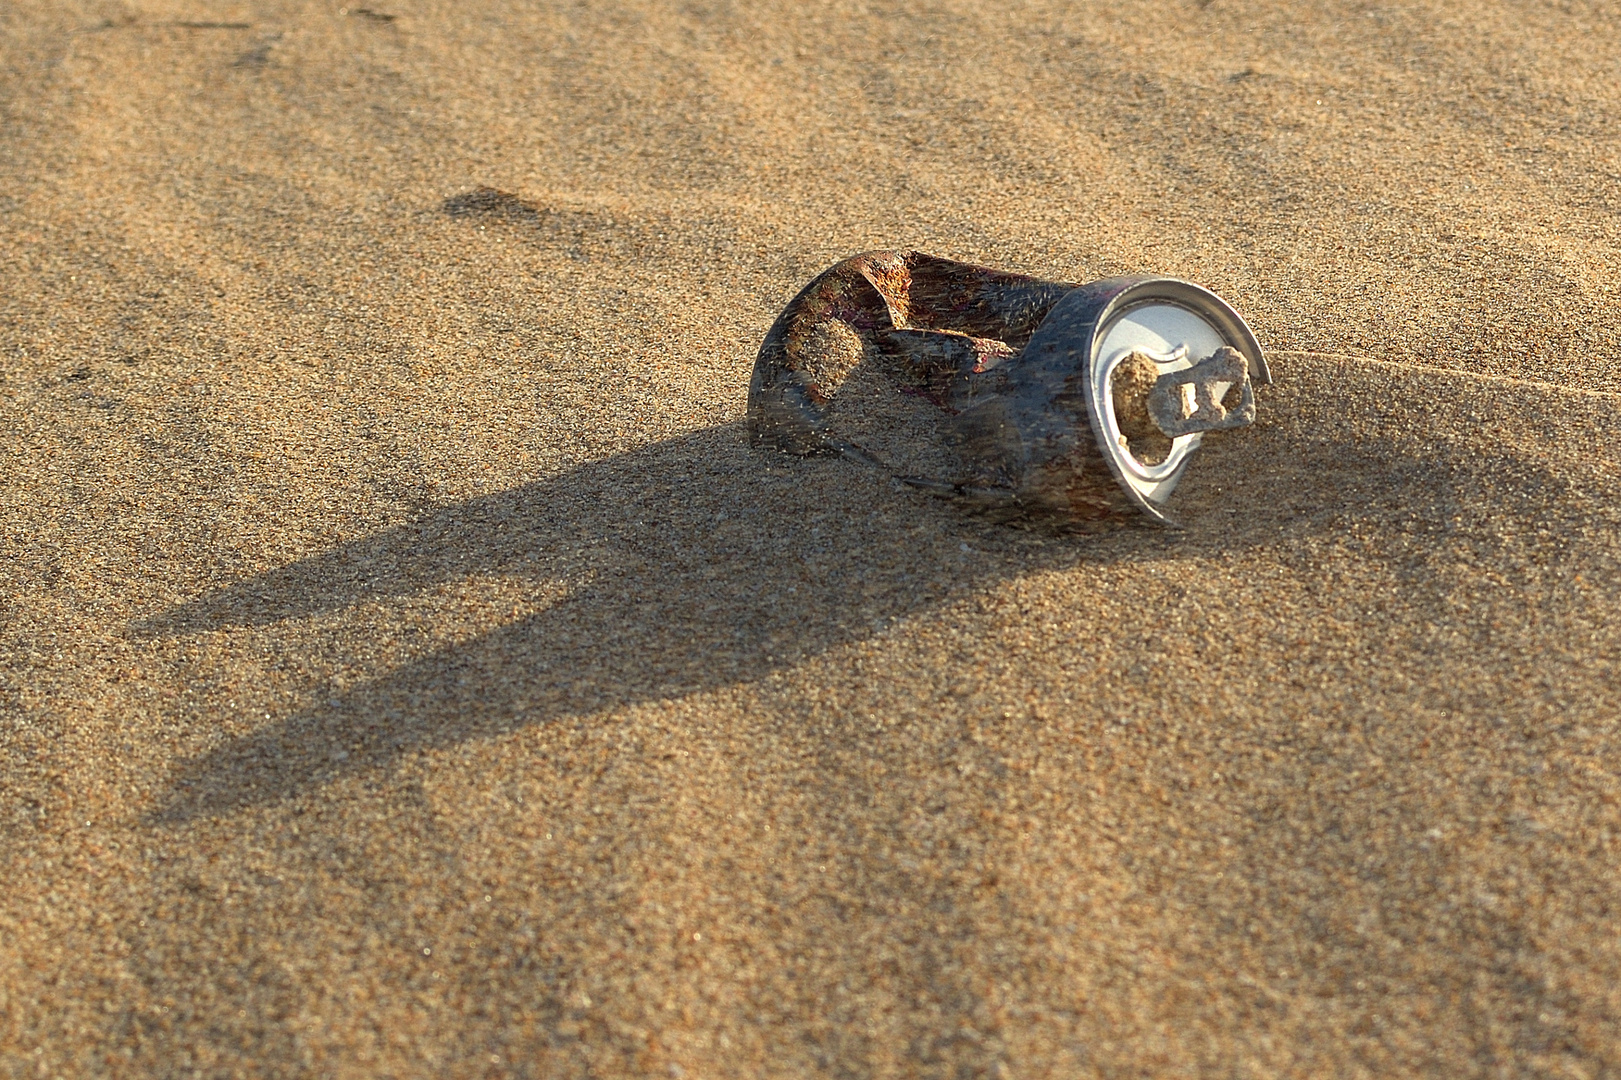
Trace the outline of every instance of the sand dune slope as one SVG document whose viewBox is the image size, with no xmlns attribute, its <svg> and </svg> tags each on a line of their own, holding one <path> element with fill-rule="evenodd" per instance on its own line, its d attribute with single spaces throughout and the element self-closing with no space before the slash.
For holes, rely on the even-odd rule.
<svg viewBox="0 0 1621 1080">
<path fill-rule="evenodd" d="M 0 8 L 0 964 L 0 1075 L 454 1077 L 1608 1076 L 1621 1068 L 1621 624 L 1621 383 L 1620 10 L 1613 4 L 790 4 L 220 0 L 16 0 Z M 741 424 L 753 352 L 779 306 L 826 264 L 870 247 L 910 247 L 1062 279 L 1157 271 L 1203 282 L 1244 311 L 1274 360 L 1257 427 L 1207 444 L 1178 499 L 1186 529 L 1063 536 L 987 524 L 852 464 L 751 451 Z"/>
</svg>

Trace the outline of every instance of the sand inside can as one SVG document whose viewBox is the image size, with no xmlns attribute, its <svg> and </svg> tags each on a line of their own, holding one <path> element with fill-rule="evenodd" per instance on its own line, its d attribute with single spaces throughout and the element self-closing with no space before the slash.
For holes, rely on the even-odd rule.
<svg viewBox="0 0 1621 1080">
<path fill-rule="evenodd" d="M 867 360 L 852 370 L 833 400 L 830 412 L 835 434 L 864 451 L 897 476 L 957 481 L 967 473 L 964 461 L 947 435 L 947 426 L 954 414 L 929 400 L 896 359 L 873 347 Z"/>
</svg>

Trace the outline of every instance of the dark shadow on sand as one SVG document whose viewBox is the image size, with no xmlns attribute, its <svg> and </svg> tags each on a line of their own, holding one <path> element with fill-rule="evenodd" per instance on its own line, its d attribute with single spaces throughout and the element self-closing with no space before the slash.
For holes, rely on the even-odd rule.
<svg viewBox="0 0 1621 1080">
<path fill-rule="evenodd" d="M 1008 574 L 1085 558 L 1083 540 L 1031 534 L 976 521 L 860 467 L 834 461 L 802 461 L 748 448 L 741 425 L 695 432 L 520 487 L 444 507 L 418 519 L 201 597 L 132 628 L 143 635 L 176 635 L 234 627 L 251 627 L 343 608 L 369 599 L 411 595 L 482 573 L 525 577 L 562 595 L 550 606 L 491 633 L 409 664 L 363 686 L 229 743 L 185 765 L 160 817 L 173 822 L 285 797 L 336 775 L 380 766 L 409 751 L 760 678 L 772 669 L 879 632 L 891 623 L 950 601 Z M 1137 545 L 1163 546 L 1168 536 L 1132 528 Z"/>
<path fill-rule="evenodd" d="M 706 429 L 570 470 L 554 478 L 440 508 L 408 523 L 211 593 L 133 628 L 138 633 L 164 636 L 267 623 L 344 608 L 369 598 L 415 594 L 474 575 L 494 573 L 568 585 L 552 605 L 484 636 L 444 649 L 312 707 L 185 763 L 157 818 L 177 822 L 285 798 L 346 773 L 378 768 L 415 749 L 450 745 L 543 723 L 746 682 L 986 590 L 999 581 L 1038 571 L 1266 545 L 1309 575 L 1313 557 L 1301 538 L 1344 534 L 1351 525 L 1377 525 L 1398 541 L 1385 553 L 1411 587 L 1410 601 L 1444 612 L 1445 581 L 1429 570 L 1433 554 L 1470 527 L 1458 510 L 1470 507 L 1480 535 L 1501 538 L 1504 518 L 1483 514 L 1473 491 L 1518 470 L 1528 490 L 1571 485 L 1524 458 L 1482 459 L 1466 444 L 1442 443 L 1411 454 L 1319 424 L 1308 441 L 1295 426 L 1273 420 L 1204 453 L 1188 483 L 1189 527 L 1181 532 L 1129 526 L 1099 535 L 1056 536 L 982 522 L 854 464 L 797 459 L 751 449 L 739 424 Z"/>
</svg>

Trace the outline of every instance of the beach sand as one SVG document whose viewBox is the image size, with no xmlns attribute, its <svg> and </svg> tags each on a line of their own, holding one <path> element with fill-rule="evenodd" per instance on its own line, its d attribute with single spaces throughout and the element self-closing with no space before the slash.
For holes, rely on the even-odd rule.
<svg viewBox="0 0 1621 1080">
<path fill-rule="evenodd" d="M 1590 1077 L 1621 1071 L 1621 467 L 1621 10 L 1613 2 L 976 4 L 370 0 L 7 0 L 0 11 L 0 1075 L 15 1077 Z M 1066 536 L 988 524 L 854 464 L 751 451 L 742 423 L 753 355 L 776 312 L 817 271 L 875 247 L 914 249 L 1063 280 L 1158 272 L 1203 283 L 1245 313 L 1274 365 L 1256 427 L 1207 442 L 1174 504 L 1187 528 Z"/>
</svg>

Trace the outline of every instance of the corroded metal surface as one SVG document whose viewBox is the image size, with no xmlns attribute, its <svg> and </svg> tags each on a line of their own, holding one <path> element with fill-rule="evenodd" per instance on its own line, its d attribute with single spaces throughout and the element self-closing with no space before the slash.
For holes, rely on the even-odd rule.
<svg viewBox="0 0 1621 1080">
<path fill-rule="evenodd" d="M 1145 513 L 1156 520 L 1200 434 L 1242 426 L 1255 418 L 1251 381 L 1267 381 L 1261 351 L 1237 314 L 1206 290 L 1170 278 L 1117 278 L 1075 286 L 909 252 L 879 251 L 846 259 L 812 281 L 777 318 L 761 347 L 750 388 L 749 419 L 753 441 L 799 455 L 838 454 L 885 469 L 919 488 L 958 499 L 1000 517 L 1035 516 L 1087 523 Z M 1185 315 L 1210 353 L 1192 356 L 1186 343 L 1159 353 L 1119 348 L 1101 357 L 1101 345 L 1155 334 L 1128 321 L 1132 311 L 1171 310 L 1170 326 Z"/>
<path fill-rule="evenodd" d="M 1024 346 L 1050 308 L 1074 286 L 963 264 L 918 253 L 879 251 L 851 257 L 818 276 L 790 303 L 768 332 L 759 354 L 750 391 L 750 426 L 755 440 L 798 454 L 847 452 L 847 446 L 830 428 L 832 398 L 856 365 L 880 355 L 894 357 L 912 389 L 954 412 L 995 391 L 1003 383 L 997 369 Z"/>
</svg>

